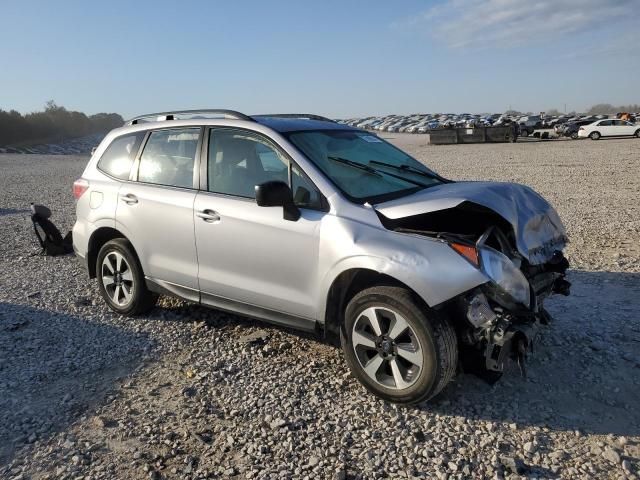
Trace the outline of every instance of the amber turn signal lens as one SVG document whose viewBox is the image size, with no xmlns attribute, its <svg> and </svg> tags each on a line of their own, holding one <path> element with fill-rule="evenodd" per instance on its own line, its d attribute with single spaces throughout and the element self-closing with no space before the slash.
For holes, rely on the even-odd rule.
<svg viewBox="0 0 640 480">
<path fill-rule="evenodd" d="M 450 246 L 458 253 L 464 257 L 474 265 L 479 267 L 479 263 L 477 251 L 475 247 L 457 243 L 451 243 Z"/>
</svg>

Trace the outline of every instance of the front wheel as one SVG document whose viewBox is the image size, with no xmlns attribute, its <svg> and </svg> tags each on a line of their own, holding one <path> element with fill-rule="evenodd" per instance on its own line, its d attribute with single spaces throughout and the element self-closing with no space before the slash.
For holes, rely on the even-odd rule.
<svg viewBox="0 0 640 480">
<path fill-rule="evenodd" d="M 119 238 L 106 242 L 98 253 L 96 269 L 98 284 L 100 293 L 107 304 L 112 310 L 119 314 L 133 316 L 148 312 L 155 304 L 158 296 L 147 290 L 142 269 L 130 243 L 126 239 Z"/>
<path fill-rule="evenodd" d="M 601 136 L 602 135 L 598 132 L 593 132 L 589 134 L 589 138 L 591 138 L 593 140 L 599 140 Z"/>
<path fill-rule="evenodd" d="M 381 286 L 367 289 L 357 294 L 348 304 L 345 314 L 345 323 L 341 331 L 341 342 L 347 363 L 356 378 L 370 391 L 384 400 L 402 404 L 415 404 L 429 399 L 440 393 L 454 375 L 457 363 L 458 351 L 456 334 L 448 320 L 426 306 L 415 294 L 404 288 Z"/>
<path fill-rule="evenodd" d="M 571 132 L 570 138 L 575 140 L 579 138 L 579 136 L 577 132 L 573 132 L 572 134 Z"/>
<path fill-rule="evenodd" d="M 636 130 L 634 135 L 638 138 L 640 138 L 640 129 Z"/>
</svg>

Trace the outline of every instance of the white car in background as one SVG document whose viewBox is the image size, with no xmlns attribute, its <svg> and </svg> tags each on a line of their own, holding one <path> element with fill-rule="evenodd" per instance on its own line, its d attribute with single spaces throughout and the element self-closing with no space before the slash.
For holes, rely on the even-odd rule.
<svg viewBox="0 0 640 480">
<path fill-rule="evenodd" d="M 599 120 L 587 125 L 580 127 L 578 131 L 578 137 L 583 138 L 590 138 L 593 140 L 597 140 L 603 137 L 628 136 L 635 136 L 640 138 L 640 126 L 627 121 L 615 119 L 605 119 L 603 120 Z"/>
</svg>

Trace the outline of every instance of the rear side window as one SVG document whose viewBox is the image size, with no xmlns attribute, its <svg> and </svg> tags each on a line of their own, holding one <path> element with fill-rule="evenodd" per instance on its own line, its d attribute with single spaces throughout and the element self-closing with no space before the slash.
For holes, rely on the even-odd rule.
<svg viewBox="0 0 640 480">
<path fill-rule="evenodd" d="M 139 182 L 187 188 L 193 188 L 194 165 L 198 141 L 200 133 L 200 128 L 172 129 L 159 130 L 151 133 L 140 158 L 138 177 Z"/>
<path fill-rule="evenodd" d="M 131 168 L 137 152 L 146 132 L 138 132 L 133 134 L 119 137 L 112 141 L 103 154 L 98 163 L 97 167 L 102 171 L 109 175 L 122 180 L 128 180 Z"/>
</svg>

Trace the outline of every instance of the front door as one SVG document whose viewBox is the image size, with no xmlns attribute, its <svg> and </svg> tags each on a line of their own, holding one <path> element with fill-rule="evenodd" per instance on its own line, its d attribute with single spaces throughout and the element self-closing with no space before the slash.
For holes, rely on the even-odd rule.
<svg viewBox="0 0 640 480">
<path fill-rule="evenodd" d="M 319 193 L 304 174 L 295 167 L 284 153 L 265 136 L 248 130 L 224 128 L 211 128 L 207 140 L 207 190 L 197 193 L 194 208 L 195 233 L 199 267 L 199 281 L 203 303 L 232 310 L 286 324 L 294 324 L 299 328 L 313 329 L 315 325 L 319 235 L 323 213 Z M 296 221 L 284 220 L 282 207 L 259 207 L 254 200 L 255 185 L 271 180 L 279 180 L 289 183 L 290 175 L 302 217 Z"/>
</svg>

